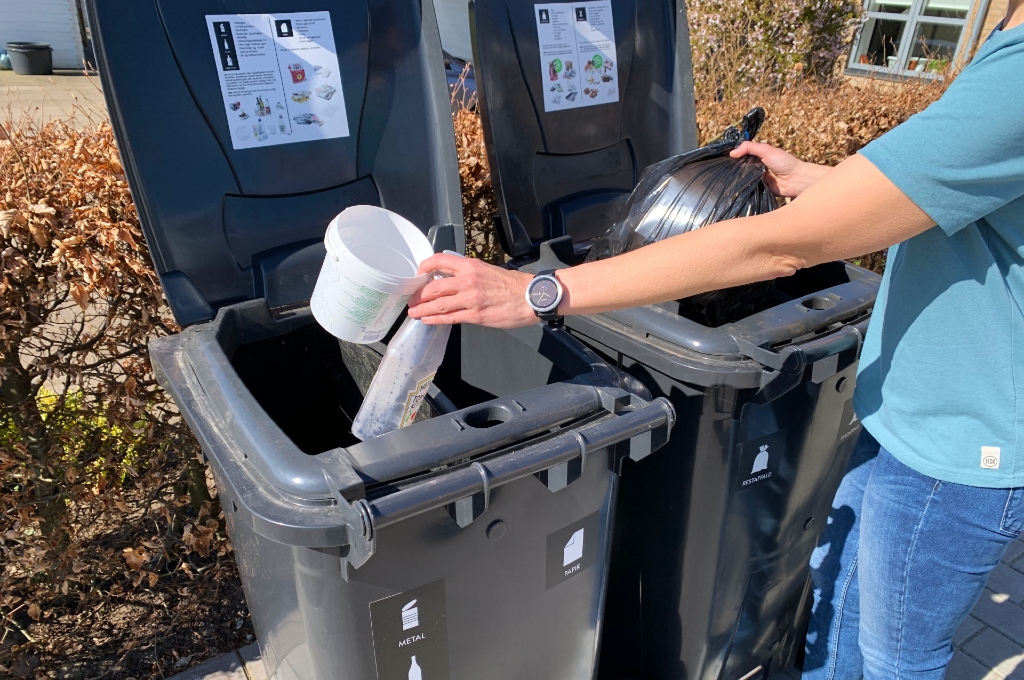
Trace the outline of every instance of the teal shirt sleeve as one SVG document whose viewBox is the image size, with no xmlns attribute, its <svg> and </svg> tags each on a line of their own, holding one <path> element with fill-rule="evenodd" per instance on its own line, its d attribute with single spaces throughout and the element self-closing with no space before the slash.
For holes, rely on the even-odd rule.
<svg viewBox="0 0 1024 680">
<path fill-rule="evenodd" d="M 948 234 L 952 234 L 1024 195 L 1024 42 L 1012 40 L 1024 26 L 995 33 L 979 51 L 970 65 L 956 78 L 942 98 L 898 127 L 869 144 L 860 152 Z"/>
</svg>

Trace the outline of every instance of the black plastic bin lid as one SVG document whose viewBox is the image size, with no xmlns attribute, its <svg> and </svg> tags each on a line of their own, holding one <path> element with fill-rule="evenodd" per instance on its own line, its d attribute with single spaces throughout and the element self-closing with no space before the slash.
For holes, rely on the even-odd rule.
<svg viewBox="0 0 1024 680">
<path fill-rule="evenodd" d="M 183 326 L 212 318 L 218 306 L 263 296 L 272 308 L 308 302 L 324 253 L 322 239 L 329 221 L 344 208 L 358 204 L 380 205 L 402 215 L 433 236 L 437 248 L 464 248 L 457 165 L 442 55 L 432 4 L 416 0 L 89 0 L 88 6 L 105 95 L 126 173 L 153 258 L 175 317 Z"/>
<path fill-rule="evenodd" d="M 542 241 L 568 235 L 578 244 L 602 235 L 610 226 L 646 166 L 697 146 L 690 51 L 685 9 L 682 0 L 590 0 L 582 2 L 539 3 L 504 0 L 476 0 L 471 6 L 476 82 L 491 171 L 507 253 L 515 257 L 532 255 Z"/>
</svg>

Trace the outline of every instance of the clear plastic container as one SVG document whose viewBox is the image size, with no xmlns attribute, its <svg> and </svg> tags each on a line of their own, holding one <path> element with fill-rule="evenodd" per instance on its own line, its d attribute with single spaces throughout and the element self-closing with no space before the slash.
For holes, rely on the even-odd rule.
<svg viewBox="0 0 1024 680">
<path fill-rule="evenodd" d="M 391 340 L 352 425 L 352 434 L 364 441 L 389 433 L 412 423 L 432 383 L 444 356 L 451 329 L 451 325 L 428 325 L 416 319 L 407 318 Z"/>
</svg>

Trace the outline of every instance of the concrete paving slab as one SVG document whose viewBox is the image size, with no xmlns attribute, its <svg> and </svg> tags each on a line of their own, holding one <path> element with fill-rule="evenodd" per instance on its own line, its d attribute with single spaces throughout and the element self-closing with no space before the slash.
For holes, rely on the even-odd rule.
<svg viewBox="0 0 1024 680">
<path fill-rule="evenodd" d="M 242 660 L 245 673 L 247 680 L 270 680 L 263 663 L 260 650 L 257 643 L 253 643 L 237 651 Z"/>
<path fill-rule="evenodd" d="M 998 595 L 1005 595 L 1008 600 L 1018 604 L 1024 603 L 1024 574 L 1004 564 L 1000 564 L 993 571 L 989 579 L 988 587 Z"/>
<path fill-rule="evenodd" d="M 1024 678 L 1024 668 L 1018 669 L 1024 659 L 1024 648 L 994 630 L 987 628 L 962 647 L 962 651 L 1003 678 Z"/>
<path fill-rule="evenodd" d="M 1024 543 L 1018 540 L 1014 540 L 1008 545 L 1007 550 L 1002 560 L 1003 564 L 1013 564 L 1015 560 L 1024 555 Z"/>
<path fill-rule="evenodd" d="M 174 676 L 169 680 L 248 680 L 244 668 L 242 660 L 238 652 L 236 651 L 213 658 L 180 674 Z"/>
<path fill-rule="evenodd" d="M 971 614 L 989 627 L 995 630 L 1020 645 L 1024 646 L 1024 609 L 1008 600 L 1000 602 L 1001 598 L 993 591 L 987 589 Z"/>
<path fill-rule="evenodd" d="M 0 71 L 0 121 L 9 120 L 20 122 L 27 116 L 38 126 L 56 119 L 82 126 L 99 124 L 107 119 L 106 108 L 98 76 L 80 71 L 57 71 L 51 76 L 28 76 L 16 74 L 12 71 Z"/>
<path fill-rule="evenodd" d="M 958 651 L 954 651 L 953 659 L 947 668 L 945 680 L 998 680 L 999 676 L 983 666 L 979 663 L 962 652 Z"/>
<path fill-rule="evenodd" d="M 954 633 L 953 642 L 953 647 L 959 647 L 985 628 L 985 624 L 973 616 L 969 616 L 958 628 Z"/>
</svg>

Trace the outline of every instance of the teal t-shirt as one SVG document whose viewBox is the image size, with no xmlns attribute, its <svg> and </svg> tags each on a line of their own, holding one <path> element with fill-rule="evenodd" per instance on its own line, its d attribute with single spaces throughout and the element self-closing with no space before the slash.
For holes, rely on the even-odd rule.
<svg viewBox="0 0 1024 680">
<path fill-rule="evenodd" d="M 919 472 L 941 480 L 982 487 L 1004 488 L 1024 485 L 1024 211 L 1024 26 L 994 33 L 939 100 L 860 151 L 938 225 L 890 249 L 885 274 L 865 342 L 855 396 L 855 409 L 865 428 L 900 461 Z"/>
</svg>

